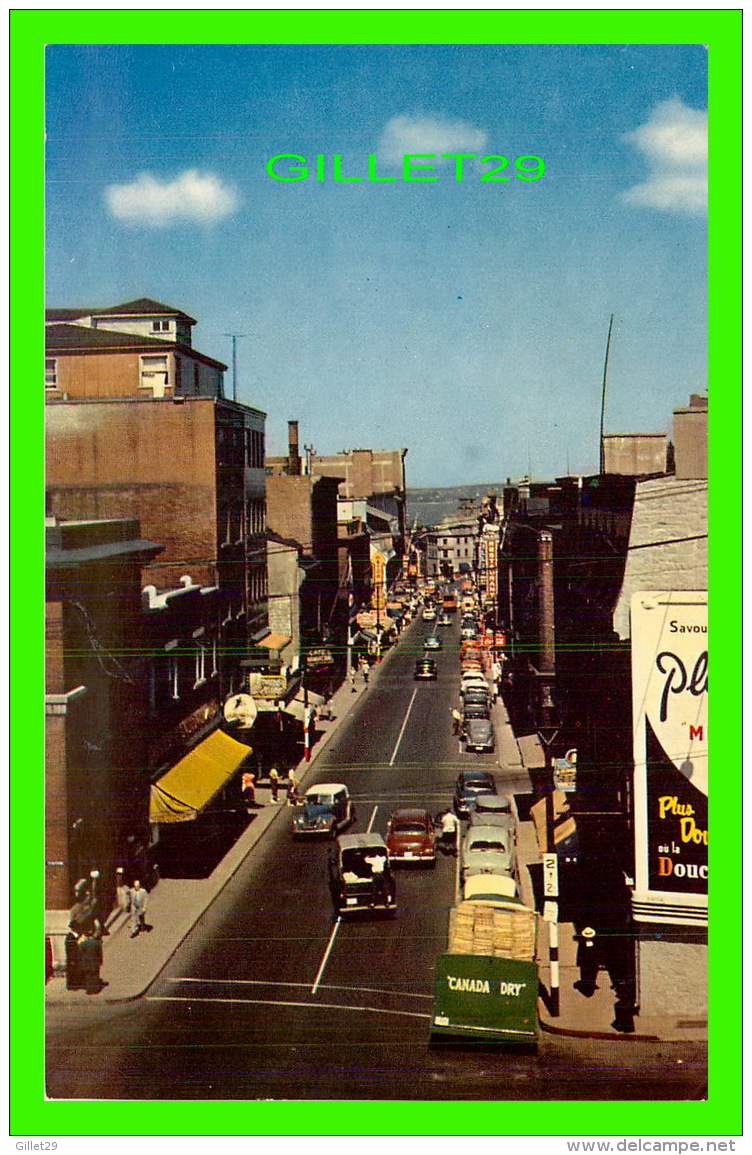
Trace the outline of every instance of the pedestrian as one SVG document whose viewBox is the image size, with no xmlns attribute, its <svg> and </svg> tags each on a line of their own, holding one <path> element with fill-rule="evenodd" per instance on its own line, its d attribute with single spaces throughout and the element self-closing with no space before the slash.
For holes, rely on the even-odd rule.
<svg viewBox="0 0 752 1155">
<path fill-rule="evenodd" d="M 352 666 L 348 672 L 348 679 L 350 683 L 352 693 L 356 693 L 355 680 L 355 672 Z"/>
<path fill-rule="evenodd" d="M 269 772 L 269 776 L 271 789 L 271 802 L 275 804 L 279 801 L 278 797 L 279 787 L 279 774 L 276 768 L 272 767 Z"/>
<path fill-rule="evenodd" d="M 453 725 L 453 733 L 455 736 L 460 735 L 462 718 L 460 711 L 456 707 L 451 710 Z"/>
<path fill-rule="evenodd" d="M 242 796 L 248 813 L 255 808 L 255 775 L 251 772 L 245 772 L 242 776 Z"/>
<path fill-rule="evenodd" d="M 297 801 L 297 782 L 294 769 L 290 768 L 288 772 L 287 805 L 292 806 L 296 805 Z"/>
<path fill-rule="evenodd" d="M 103 959 L 103 955 L 101 939 L 91 932 L 80 936 L 77 945 L 78 965 L 80 980 L 80 985 L 84 986 L 87 994 L 92 995 L 100 992 L 105 984 L 101 981 L 100 972 Z"/>
<path fill-rule="evenodd" d="M 131 894 L 131 937 L 134 938 L 143 930 L 147 930 L 147 925 L 145 921 L 145 915 L 148 904 L 148 893 L 141 885 L 140 881 L 137 878 L 133 883 Z"/>
<path fill-rule="evenodd" d="M 453 855 L 457 853 L 457 838 L 459 827 L 459 822 L 456 816 L 451 809 L 447 809 L 440 817 L 440 843 L 443 850 L 448 853 Z"/>
<path fill-rule="evenodd" d="M 116 903 L 119 910 L 126 913 L 130 910 L 131 900 L 131 892 L 125 881 L 124 872 L 124 868 L 118 867 L 116 871 L 116 884 L 115 888 L 116 894 Z"/>
<path fill-rule="evenodd" d="M 366 688 L 368 684 L 370 668 L 367 660 L 364 660 L 361 669 L 364 685 Z"/>
</svg>

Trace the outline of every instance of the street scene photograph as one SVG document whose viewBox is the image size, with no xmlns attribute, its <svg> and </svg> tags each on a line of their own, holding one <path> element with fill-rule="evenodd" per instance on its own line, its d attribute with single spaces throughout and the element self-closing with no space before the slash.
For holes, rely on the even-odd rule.
<svg viewBox="0 0 752 1155">
<path fill-rule="evenodd" d="M 201 1134 L 199 1104 L 290 1102 L 291 1133 L 339 1134 L 338 1104 L 362 1104 L 365 1133 L 390 1134 L 389 1104 L 460 1108 L 448 1133 L 529 1134 L 543 1102 L 555 1111 L 545 1130 L 592 1133 L 575 1104 L 613 1105 L 624 1133 L 643 1133 L 640 1112 L 665 1103 L 667 1131 L 708 1097 L 708 64 L 704 43 L 410 43 L 178 42 L 166 29 L 163 43 L 50 41 L 44 50 L 45 167 L 44 490 L 45 592 L 44 1099 L 126 1109 L 112 1133 L 152 1133 L 126 1104 L 182 1104 L 190 1131 Z"/>
</svg>

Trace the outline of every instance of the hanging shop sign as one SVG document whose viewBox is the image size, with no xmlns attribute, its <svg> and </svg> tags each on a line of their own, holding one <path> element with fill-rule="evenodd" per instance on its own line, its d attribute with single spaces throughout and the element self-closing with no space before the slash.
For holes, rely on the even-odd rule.
<svg viewBox="0 0 752 1155">
<path fill-rule="evenodd" d="M 705 591 L 637 592 L 631 602 L 632 687 L 633 697 L 635 846 L 636 872 L 632 914 L 639 921 L 697 924 L 707 923 L 708 834 L 707 699 L 708 652 L 707 595 Z"/>
<path fill-rule="evenodd" d="M 333 664 L 334 660 L 331 650 L 325 647 L 309 650 L 305 656 L 305 662 L 306 666 L 309 670 L 324 666 L 328 666 Z"/>
<path fill-rule="evenodd" d="M 285 675 L 265 675 L 252 672 L 249 676 L 249 691 L 254 699 L 268 700 L 273 699 L 284 699 L 287 691 L 288 681 Z"/>
<path fill-rule="evenodd" d="M 151 766 L 158 766 L 179 756 L 184 752 L 191 739 L 196 735 L 216 717 L 219 707 L 219 699 L 213 698 L 188 715 L 168 733 L 149 746 L 148 756 Z"/>
</svg>

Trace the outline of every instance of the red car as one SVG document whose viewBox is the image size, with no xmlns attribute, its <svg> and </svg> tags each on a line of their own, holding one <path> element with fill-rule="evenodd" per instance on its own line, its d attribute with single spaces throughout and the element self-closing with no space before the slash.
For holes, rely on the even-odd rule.
<svg viewBox="0 0 752 1155">
<path fill-rule="evenodd" d="M 425 865 L 432 867 L 436 864 L 435 830 L 431 812 L 417 808 L 402 808 L 393 812 L 389 820 L 386 836 L 386 842 L 391 863 Z"/>
</svg>

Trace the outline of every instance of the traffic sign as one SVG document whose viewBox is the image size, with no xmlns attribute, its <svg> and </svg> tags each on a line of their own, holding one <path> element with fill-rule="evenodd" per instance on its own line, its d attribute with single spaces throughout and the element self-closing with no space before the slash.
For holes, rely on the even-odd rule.
<svg viewBox="0 0 752 1155">
<path fill-rule="evenodd" d="M 549 898 L 557 898 L 559 893 L 558 882 L 558 858 L 556 853 L 544 853 L 542 856 L 543 870 L 543 881 L 544 897 Z"/>
</svg>

